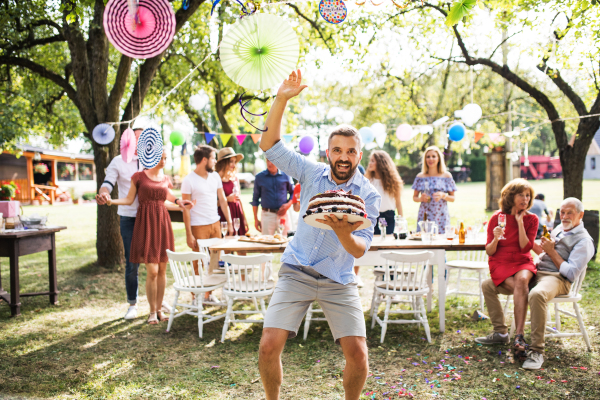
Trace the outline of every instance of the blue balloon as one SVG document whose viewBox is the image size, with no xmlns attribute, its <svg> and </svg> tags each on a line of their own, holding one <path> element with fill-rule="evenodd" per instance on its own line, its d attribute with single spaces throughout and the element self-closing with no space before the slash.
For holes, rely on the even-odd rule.
<svg viewBox="0 0 600 400">
<path fill-rule="evenodd" d="M 364 128 L 359 129 L 359 133 L 361 136 L 363 144 L 367 144 L 371 142 L 375 139 L 375 134 L 371 128 L 367 127 L 362 127 Z"/>
<path fill-rule="evenodd" d="M 457 142 L 462 140 L 465 136 L 466 130 L 465 126 L 461 123 L 454 123 L 454 124 L 450 126 L 448 133 L 450 141 L 451 140 Z"/>
</svg>

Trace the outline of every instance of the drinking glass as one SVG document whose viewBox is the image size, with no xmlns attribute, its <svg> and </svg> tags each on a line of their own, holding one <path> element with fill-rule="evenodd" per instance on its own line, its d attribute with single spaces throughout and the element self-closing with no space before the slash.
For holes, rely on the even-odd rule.
<svg viewBox="0 0 600 400">
<path fill-rule="evenodd" d="M 238 233 L 240 226 L 240 218 L 234 218 L 233 220 L 234 230 L 235 228 L 236 237 L 239 236 Z"/>
<path fill-rule="evenodd" d="M 506 226 L 506 214 L 501 214 L 503 213 L 499 214 L 498 215 L 498 226 L 502 227 L 500 228 L 505 228 Z M 504 240 L 506 239 L 503 234 L 499 239 L 500 240 Z"/>
<path fill-rule="evenodd" d="M 455 229 L 453 225 L 448 225 L 445 227 L 445 231 L 446 239 L 450 241 L 453 241 L 455 237 Z"/>
<path fill-rule="evenodd" d="M 228 226 L 227 222 L 221 222 L 221 228 L 222 236 L 225 237 L 227 235 L 228 231 Z"/>
</svg>

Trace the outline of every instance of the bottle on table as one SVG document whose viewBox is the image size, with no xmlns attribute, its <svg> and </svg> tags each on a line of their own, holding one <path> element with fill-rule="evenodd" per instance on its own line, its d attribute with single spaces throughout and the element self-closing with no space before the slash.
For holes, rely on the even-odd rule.
<svg viewBox="0 0 600 400">
<path fill-rule="evenodd" d="M 465 244 L 466 232 L 463 221 L 460 224 L 460 228 L 458 234 L 459 240 L 459 244 Z"/>
</svg>

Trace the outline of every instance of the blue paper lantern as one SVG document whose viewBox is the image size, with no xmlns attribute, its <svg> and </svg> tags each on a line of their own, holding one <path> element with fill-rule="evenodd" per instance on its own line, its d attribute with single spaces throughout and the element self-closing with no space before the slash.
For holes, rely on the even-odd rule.
<svg viewBox="0 0 600 400">
<path fill-rule="evenodd" d="M 460 141 L 464 138 L 466 133 L 466 129 L 464 125 L 458 122 L 451 125 L 448 132 L 449 138 L 451 140 L 456 142 Z"/>
</svg>

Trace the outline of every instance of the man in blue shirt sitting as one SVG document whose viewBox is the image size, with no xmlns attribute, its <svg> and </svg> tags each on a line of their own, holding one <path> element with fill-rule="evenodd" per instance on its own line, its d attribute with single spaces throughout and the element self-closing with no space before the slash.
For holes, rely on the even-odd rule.
<svg viewBox="0 0 600 400">
<path fill-rule="evenodd" d="M 344 370 L 343 383 L 347 400 L 359 398 L 368 374 L 368 356 L 364 315 L 353 269 L 355 259 L 363 256 L 370 247 L 382 197 L 357 168 L 362 157 L 360 136 L 356 129 L 350 126 L 339 126 L 329 135 L 327 155 L 330 164 L 316 163 L 285 147 L 281 141 L 281 122 L 288 100 L 298 95 L 307 86 L 301 84 L 300 70 L 292 73 L 279 89 L 268 116 L 260 144 L 268 159 L 284 172 L 298 180 L 302 187 L 300 198 L 300 216 L 296 233 L 281 258 L 282 263 L 277 283 L 266 313 L 259 353 L 259 367 L 267 400 L 278 399 L 283 373 L 280 357 L 287 339 L 296 335 L 305 314 L 314 301 L 318 301 L 325 314 L 335 341 L 341 345 L 346 361 Z M 332 230 L 317 228 L 305 223 L 302 217 L 306 212 L 310 197 L 329 190 L 345 190 L 364 199 L 367 216 L 372 224 L 369 228 L 358 230 L 362 222 L 350 223 L 347 215 L 340 220 L 334 214 L 325 215 L 317 221 L 329 226 Z"/>
<path fill-rule="evenodd" d="M 291 223 L 286 216 L 287 212 L 291 206 L 294 186 L 292 179 L 286 174 L 278 169 L 272 162 L 267 159 L 267 170 L 260 172 L 255 178 L 252 204 L 256 229 L 265 235 L 273 235 L 279 225 L 280 219 L 285 219 L 284 228 L 282 234 L 286 236 Z M 262 210 L 260 220 L 258 217 L 258 207 L 261 203 Z"/>
</svg>

